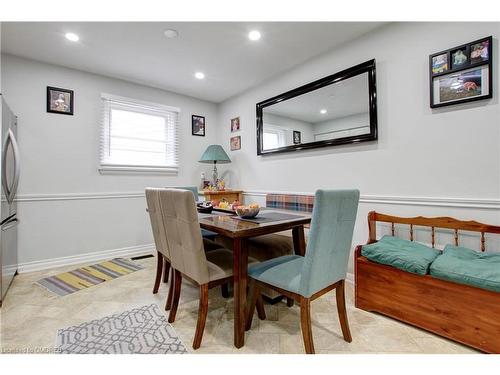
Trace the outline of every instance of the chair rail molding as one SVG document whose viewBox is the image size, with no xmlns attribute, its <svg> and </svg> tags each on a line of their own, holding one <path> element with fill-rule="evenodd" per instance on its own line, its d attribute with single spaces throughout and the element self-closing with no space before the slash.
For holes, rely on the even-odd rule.
<svg viewBox="0 0 500 375">
<path fill-rule="evenodd" d="M 465 208 L 494 209 L 500 209 L 500 199 L 470 198 L 444 197 L 429 197 L 407 196 L 393 196 L 371 195 L 365 195 L 361 194 L 360 199 L 360 203 L 386 204 L 403 205 L 430 206 Z M 314 195 L 314 192 L 302 192 L 280 191 L 246 190 L 244 190 L 243 195 L 245 196 L 264 197 L 268 194 L 279 194 L 302 195 Z"/>
<path fill-rule="evenodd" d="M 400 196 L 363 195 L 360 196 L 360 203 L 404 205 L 427 206 L 454 207 L 459 208 L 500 209 L 500 199 L 488 198 L 468 198 L 446 197 L 434 197 Z M 54 201 L 77 200 L 116 199 L 129 199 L 144 198 L 144 192 L 140 191 L 132 192 L 105 192 L 83 193 L 36 194 L 22 194 L 17 197 L 15 201 L 22 202 Z M 243 196 L 264 197 L 268 194 L 314 195 L 314 192 L 271 191 L 259 190 L 243 190 Z"/>
</svg>

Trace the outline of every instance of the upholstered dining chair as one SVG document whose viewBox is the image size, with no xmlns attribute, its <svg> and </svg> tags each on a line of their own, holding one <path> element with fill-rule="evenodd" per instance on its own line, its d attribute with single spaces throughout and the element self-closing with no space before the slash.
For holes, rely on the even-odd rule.
<svg viewBox="0 0 500 375">
<path fill-rule="evenodd" d="M 160 208 L 165 228 L 167 242 L 170 252 L 171 265 L 174 271 L 175 277 L 172 304 L 168 320 L 171 323 L 175 321 L 176 314 L 178 307 L 182 282 L 182 278 L 186 277 L 198 284 L 200 294 L 198 316 L 195 335 L 193 342 L 193 349 L 200 348 L 208 310 L 208 290 L 213 287 L 227 283 L 232 280 L 233 255 L 231 251 L 223 248 L 216 249 L 205 253 L 204 243 L 201 234 L 193 195 L 190 191 L 175 189 L 161 189 L 159 193 L 160 197 Z"/>
<path fill-rule="evenodd" d="M 163 220 L 160 209 L 160 196 L 159 194 L 162 189 L 158 188 L 146 188 L 145 193 L 148 210 L 155 246 L 157 253 L 157 263 L 155 280 L 153 290 L 154 295 L 158 292 L 162 276 L 163 275 L 164 282 L 168 282 L 169 273 L 171 264 L 170 259 L 170 253 L 166 236 Z M 169 310 L 171 306 L 174 275 L 172 273 L 170 286 L 166 303 L 165 310 Z M 204 239 L 204 247 L 208 250 L 219 249 L 221 246 L 209 240 Z"/>
<path fill-rule="evenodd" d="M 336 290 L 337 309 L 344 340 L 348 342 L 352 341 L 346 310 L 344 286 L 359 198 L 359 190 L 317 190 L 315 194 L 315 202 L 313 210 L 311 225 L 305 256 L 293 255 L 285 256 L 249 266 L 248 271 L 251 292 L 246 325 L 247 330 L 251 328 L 252 320 L 256 304 L 262 304 L 260 292 L 262 287 L 267 286 L 286 296 L 300 303 L 300 309 L 301 327 L 306 353 L 310 354 L 314 353 L 314 347 L 311 326 L 311 318 L 310 305 L 311 301 L 332 290 Z M 265 318 L 265 312 L 258 308 L 259 318 Z"/>
</svg>

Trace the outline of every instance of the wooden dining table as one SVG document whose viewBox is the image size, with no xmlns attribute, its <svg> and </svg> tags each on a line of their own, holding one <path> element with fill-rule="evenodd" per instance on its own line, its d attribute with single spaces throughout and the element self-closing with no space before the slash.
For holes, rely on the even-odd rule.
<svg viewBox="0 0 500 375">
<path fill-rule="evenodd" d="M 199 222 L 201 227 L 231 239 L 233 243 L 233 254 L 234 326 L 234 345 L 240 349 L 244 344 L 245 323 L 246 315 L 246 301 L 248 276 L 247 272 L 248 260 L 248 238 L 279 232 L 291 229 L 295 254 L 304 256 L 305 252 L 305 245 L 304 225 L 311 223 L 311 213 L 287 210 L 271 209 L 263 209 L 257 218 L 264 218 L 260 223 L 248 220 L 243 220 L 234 215 L 214 211 L 210 214 L 199 214 Z M 265 220 L 265 216 L 279 218 L 281 213 L 281 220 Z"/>
</svg>

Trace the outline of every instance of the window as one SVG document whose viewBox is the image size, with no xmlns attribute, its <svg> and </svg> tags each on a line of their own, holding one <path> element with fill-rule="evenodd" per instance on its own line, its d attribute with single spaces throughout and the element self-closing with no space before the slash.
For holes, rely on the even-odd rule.
<svg viewBox="0 0 500 375">
<path fill-rule="evenodd" d="M 263 139 L 263 148 L 267 150 L 268 149 L 272 149 L 280 147 L 286 146 L 286 136 L 287 130 L 275 125 L 265 124 L 264 128 Z"/>
<path fill-rule="evenodd" d="M 103 119 L 101 135 L 100 171 L 127 171 L 177 173 L 178 169 L 178 153 L 177 130 L 179 109 L 158 104 L 144 102 L 132 99 L 119 97 L 103 93 L 102 97 L 103 105 Z"/>
</svg>

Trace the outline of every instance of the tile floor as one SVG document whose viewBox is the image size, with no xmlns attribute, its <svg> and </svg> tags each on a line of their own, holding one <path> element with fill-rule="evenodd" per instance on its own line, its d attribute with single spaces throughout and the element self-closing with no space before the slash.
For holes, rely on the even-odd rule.
<svg viewBox="0 0 500 375">
<path fill-rule="evenodd" d="M 60 298 L 33 283 L 43 277 L 79 267 L 74 265 L 55 269 L 18 275 L 15 279 L 1 309 L 0 352 L 52 349 L 55 343 L 57 329 L 78 324 L 146 304 L 156 303 L 163 309 L 168 288 L 163 283 L 157 296 L 151 293 L 156 263 L 155 257 L 138 260 L 146 269 Z M 222 299 L 219 287 L 210 291 L 209 312 L 201 349 L 194 351 L 191 346 L 196 324 L 198 289 L 184 281 L 177 317 L 173 326 L 190 351 L 196 353 L 303 353 L 298 306 L 288 308 L 284 302 L 272 306 L 266 304 L 267 320 L 260 322 L 256 316 L 251 330 L 247 332 L 245 346 L 237 350 L 233 345 L 233 308 L 232 299 Z M 353 286 L 347 283 L 348 314 L 353 340 L 350 344 L 343 341 L 336 310 L 334 292 L 329 293 L 312 303 L 313 330 L 316 352 L 325 354 L 336 353 L 478 353 L 472 349 L 385 317 L 357 309 L 353 305 Z"/>
</svg>

